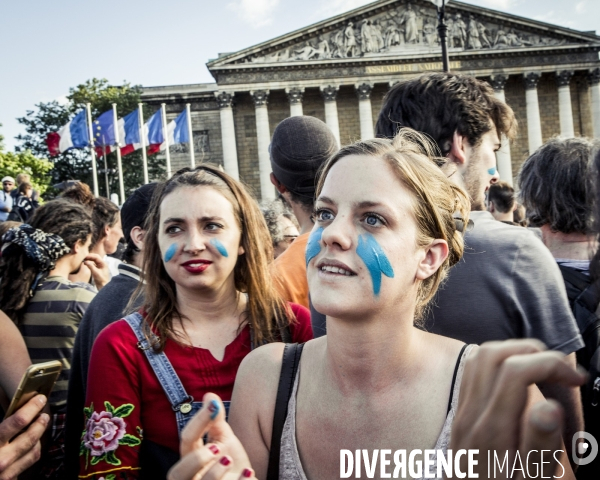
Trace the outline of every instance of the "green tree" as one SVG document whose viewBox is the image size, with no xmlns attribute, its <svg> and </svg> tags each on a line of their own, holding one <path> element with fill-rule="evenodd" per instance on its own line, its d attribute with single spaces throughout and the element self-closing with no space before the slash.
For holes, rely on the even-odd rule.
<svg viewBox="0 0 600 480">
<path fill-rule="evenodd" d="M 26 134 L 17 136 L 20 145 L 16 149 L 17 151 L 30 150 L 35 156 L 48 157 L 48 151 L 45 141 L 49 132 L 56 132 L 70 120 L 87 103 L 91 104 L 92 116 L 95 120 L 102 112 L 112 109 L 112 103 L 116 103 L 118 117 L 123 117 L 138 107 L 141 96 L 141 87 L 125 83 L 120 86 L 111 86 L 106 79 L 93 79 L 70 89 L 66 104 L 55 101 L 36 104 L 36 110 L 27 111 L 25 116 L 17 119 L 25 128 Z M 54 165 L 52 172 L 52 182 L 57 183 L 72 179 L 78 179 L 90 185 L 93 184 L 89 149 L 73 149 L 50 159 Z M 125 190 L 127 194 L 143 184 L 142 152 L 138 150 L 122 158 Z M 99 191 L 101 195 L 107 195 L 105 177 L 108 177 L 110 193 L 119 192 L 116 153 L 111 153 L 106 156 L 106 171 L 104 167 L 104 159 L 97 158 Z M 158 178 L 164 176 L 164 167 L 155 155 L 147 157 L 150 178 Z M 144 118 L 147 119 L 155 112 L 144 104 Z"/>
<path fill-rule="evenodd" d="M 6 152 L 0 150 L 0 179 L 7 175 L 15 178 L 20 173 L 28 173 L 31 178 L 31 182 L 34 188 L 42 195 L 45 193 L 51 181 L 51 177 L 48 173 L 53 169 L 53 164 L 49 161 L 45 159 L 41 159 L 36 157 L 28 150 L 16 153 Z"/>
</svg>

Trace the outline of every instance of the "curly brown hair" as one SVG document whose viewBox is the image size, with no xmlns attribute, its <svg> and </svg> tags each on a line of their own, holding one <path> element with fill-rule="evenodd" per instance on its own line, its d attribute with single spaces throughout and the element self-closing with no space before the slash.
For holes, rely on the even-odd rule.
<svg viewBox="0 0 600 480">
<path fill-rule="evenodd" d="M 435 141 L 444 157 L 449 153 L 454 132 L 466 137 L 472 146 L 477 146 L 485 134 L 495 127 L 499 136 L 504 133 L 510 140 L 515 136 L 517 129 L 517 122 L 513 111 L 508 105 L 495 97 L 493 89 L 488 83 L 467 75 L 435 72 L 423 74 L 411 79 L 400 82 L 392 87 L 385 96 L 376 126 L 376 136 L 380 138 L 393 138 L 401 128 L 408 127 L 425 134 Z"/>
<path fill-rule="evenodd" d="M 90 248 L 93 248 L 105 235 L 105 228 L 114 226 L 117 222 L 120 216 L 120 210 L 113 202 L 106 198 L 102 197 L 95 198 L 88 185 L 82 182 L 77 182 L 65 190 L 60 197 L 77 203 L 89 209 L 92 215 L 94 226 L 94 231 Z"/>
<path fill-rule="evenodd" d="M 294 321 L 293 315 L 287 304 L 275 290 L 269 268 L 273 253 L 269 232 L 258 205 L 243 185 L 215 167 L 203 165 L 194 169 L 186 168 L 180 170 L 167 181 L 157 186 L 146 218 L 144 246 L 143 281 L 132 297 L 131 305 L 138 296 L 144 296 L 143 307 L 151 323 L 145 325 L 147 336 L 151 327 L 158 335 L 160 341 L 154 345 L 155 350 L 160 352 L 164 349 L 167 338 L 176 338 L 173 326 L 174 320 L 183 321 L 177 303 L 175 282 L 169 277 L 164 266 L 158 241 L 160 218 L 160 206 L 166 196 L 171 194 L 181 187 L 210 187 L 216 189 L 232 204 L 235 216 L 241 231 L 241 244 L 246 252 L 239 257 L 234 270 L 235 289 L 239 292 L 246 293 L 248 297 L 246 319 L 252 330 L 254 342 L 258 345 L 279 340 L 280 331 Z"/>
</svg>

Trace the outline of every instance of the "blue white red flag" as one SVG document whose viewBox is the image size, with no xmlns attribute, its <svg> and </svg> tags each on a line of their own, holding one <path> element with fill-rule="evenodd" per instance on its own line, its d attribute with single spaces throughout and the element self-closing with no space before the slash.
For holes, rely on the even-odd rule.
<svg viewBox="0 0 600 480">
<path fill-rule="evenodd" d="M 60 129 L 58 133 L 54 132 L 49 134 L 46 140 L 49 150 L 50 155 L 53 156 L 67 151 L 73 148 L 83 148 L 89 146 L 89 139 L 88 128 L 86 120 L 86 110 L 81 110 L 73 119 Z"/>
</svg>

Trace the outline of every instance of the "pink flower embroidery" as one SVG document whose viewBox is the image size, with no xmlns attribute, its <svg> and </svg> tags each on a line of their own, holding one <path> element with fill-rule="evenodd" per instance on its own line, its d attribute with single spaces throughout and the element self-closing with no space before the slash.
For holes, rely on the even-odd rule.
<svg viewBox="0 0 600 480">
<path fill-rule="evenodd" d="M 101 412 L 94 412 L 88 420 L 86 426 L 86 432 L 83 439 L 84 446 L 89 450 L 92 456 L 101 456 L 108 452 L 116 450 L 119 445 L 119 441 L 124 437 L 126 430 L 126 424 L 122 418 L 114 416 L 106 411 Z"/>
</svg>

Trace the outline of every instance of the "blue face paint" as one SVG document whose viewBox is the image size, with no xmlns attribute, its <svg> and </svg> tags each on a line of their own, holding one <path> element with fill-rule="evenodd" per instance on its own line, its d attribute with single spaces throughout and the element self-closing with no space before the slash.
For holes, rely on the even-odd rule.
<svg viewBox="0 0 600 480">
<path fill-rule="evenodd" d="M 215 246 L 217 250 L 222 256 L 227 257 L 228 257 L 228 253 L 224 245 L 217 239 L 211 239 L 210 242 L 213 246 Z"/>
<path fill-rule="evenodd" d="M 390 278 L 394 278 L 394 271 L 388 259 L 383 250 L 372 234 L 367 233 L 358 237 L 357 253 L 367 267 L 371 276 L 373 285 L 373 291 L 376 296 L 379 295 L 381 284 L 381 273 Z"/>
<path fill-rule="evenodd" d="M 172 246 L 171 244 L 165 253 L 164 258 L 164 262 L 169 262 L 174 256 L 177 251 L 177 244 L 173 242 Z"/>
<path fill-rule="evenodd" d="M 320 242 L 322 237 L 323 229 L 321 226 L 311 233 L 308 240 L 306 249 L 305 253 L 306 265 L 319 253 L 321 249 Z"/>
<path fill-rule="evenodd" d="M 497 173 L 497 168 L 495 167 L 488 169 L 488 173 L 493 176 L 494 175 Z"/>
</svg>

